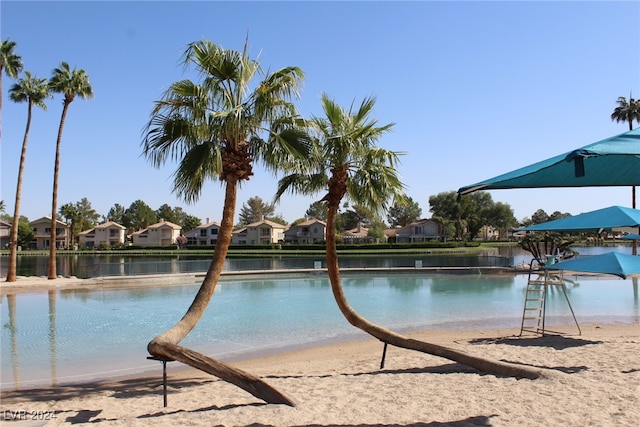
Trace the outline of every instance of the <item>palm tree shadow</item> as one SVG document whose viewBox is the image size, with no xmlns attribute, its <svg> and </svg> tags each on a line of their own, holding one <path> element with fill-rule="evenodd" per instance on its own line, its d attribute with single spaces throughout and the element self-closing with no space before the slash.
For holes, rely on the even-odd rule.
<svg viewBox="0 0 640 427">
<path fill-rule="evenodd" d="M 95 395 L 109 391 L 113 397 L 123 399 L 134 397 L 145 396 L 152 394 L 162 394 L 162 380 L 154 377 L 146 377 L 142 378 L 129 379 L 113 382 L 79 383 L 42 388 L 25 389 L 2 392 L 3 401 L 22 402 L 45 402 L 53 400 L 64 400 Z M 219 379 L 205 379 L 186 378 L 182 379 L 168 379 L 168 388 L 173 389 L 188 388 L 198 386 L 217 381 Z"/>
<path fill-rule="evenodd" d="M 246 407 L 258 407 L 267 406 L 268 404 L 264 402 L 254 402 L 256 403 L 238 404 L 231 404 L 223 406 L 212 405 L 212 406 L 200 408 L 192 410 L 178 410 L 170 412 L 159 412 L 148 414 L 141 415 L 136 418 L 140 419 L 155 418 L 164 416 L 169 415 L 183 413 L 195 413 L 211 411 L 220 411 Z"/>
<path fill-rule="evenodd" d="M 429 422 L 431 423 L 420 422 L 404 424 L 315 424 L 295 425 L 291 427 L 374 427 L 453 427 L 481 427 L 494 425 L 491 422 L 491 418 L 498 416 L 496 415 L 491 415 L 489 416 L 476 416 L 456 421 L 444 422 Z M 277 427 L 270 424 L 254 423 L 246 426 L 249 427 Z"/>
</svg>

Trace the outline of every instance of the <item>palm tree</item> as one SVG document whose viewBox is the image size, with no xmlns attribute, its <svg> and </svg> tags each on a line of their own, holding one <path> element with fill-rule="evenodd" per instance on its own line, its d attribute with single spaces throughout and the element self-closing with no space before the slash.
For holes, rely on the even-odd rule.
<svg viewBox="0 0 640 427">
<path fill-rule="evenodd" d="M 23 67 L 22 60 L 20 56 L 14 53 L 16 43 L 8 38 L 0 44 L 0 114 L 2 110 L 2 98 L 3 94 L 2 87 L 2 71 L 4 70 L 8 76 L 15 79 Z M 0 139 L 1 137 L 1 118 L 0 120 Z"/>
<path fill-rule="evenodd" d="M 635 99 L 630 96 L 628 102 L 625 97 L 621 96 L 616 101 L 618 105 L 614 110 L 611 115 L 611 120 L 618 122 L 628 122 L 629 126 L 629 130 L 633 130 L 633 122 L 634 120 L 640 123 L 640 100 Z"/>
<path fill-rule="evenodd" d="M 632 98 L 630 93 L 629 101 L 623 96 L 618 97 L 617 102 L 618 106 L 616 107 L 611 115 L 611 121 L 615 120 L 617 122 L 628 122 L 630 131 L 633 130 L 633 121 L 635 120 L 640 124 L 640 100 Z M 632 185 L 632 208 L 636 208 L 636 187 Z M 637 255 L 637 241 L 634 240 L 632 247 L 632 254 Z"/>
<path fill-rule="evenodd" d="M 20 202 L 24 167 L 25 163 L 28 138 L 31 123 L 33 106 L 38 106 L 46 111 L 45 99 L 51 96 L 49 91 L 47 79 L 41 79 L 31 75 L 29 72 L 24 72 L 25 77 L 20 79 L 10 88 L 9 93 L 10 99 L 16 102 L 27 102 L 28 106 L 27 122 L 23 141 L 18 174 L 13 221 L 10 233 L 10 256 L 7 273 L 6 282 L 16 282 L 17 245 Z"/>
<path fill-rule="evenodd" d="M 396 167 L 400 153 L 389 151 L 375 146 L 376 141 L 392 128 L 392 124 L 377 127 L 377 122 L 371 116 L 375 101 L 373 97 L 365 99 L 357 110 L 344 110 L 325 94 L 322 98 L 322 105 L 326 118 L 315 118 L 311 120 L 318 133 L 319 147 L 311 161 L 292 166 L 293 172 L 279 181 L 276 199 L 287 191 L 306 194 L 315 194 L 321 191 L 328 191 L 321 201 L 327 204 L 328 211 L 327 220 L 326 255 L 327 269 L 334 297 L 342 313 L 351 324 L 387 344 L 440 356 L 486 372 L 519 377 L 535 378 L 541 375 L 540 371 L 476 357 L 453 349 L 408 338 L 368 321 L 352 308 L 346 298 L 341 284 L 339 266 L 337 255 L 335 226 L 339 208 L 344 197 L 374 211 L 384 211 L 394 202 L 406 200 Z"/>
<path fill-rule="evenodd" d="M 303 157 L 307 150 L 303 132 L 295 129 L 295 124 L 299 122 L 296 110 L 290 99 L 296 95 L 304 74 L 298 67 L 287 67 L 269 74 L 253 88 L 251 84 L 255 77 L 263 75 L 259 63 L 249 58 L 246 43 L 243 52 L 225 49 L 206 40 L 189 44 L 184 55 L 184 67 L 194 66 L 202 77 L 202 83 L 185 80 L 173 83 L 154 108 L 143 138 L 143 153 L 156 168 L 170 160 L 178 162 L 174 177 L 174 192 L 189 202 L 196 201 L 206 180 L 217 178 L 226 191 L 220 229 L 211 263 L 201 286 L 186 314 L 175 326 L 154 338 L 148 345 L 148 352 L 155 357 L 176 360 L 216 376 L 240 387 L 269 403 L 294 404 L 292 400 L 256 377 L 215 360 L 178 344 L 196 325 L 209 303 L 218 282 L 231 239 L 236 206 L 238 186 L 253 175 L 252 165 L 255 160 L 261 160 L 267 168 L 274 171 L 277 165 L 292 156 Z"/>
<path fill-rule="evenodd" d="M 51 231 L 48 274 L 48 279 L 56 279 L 57 275 L 56 268 L 56 233 L 57 223 L 56 219 L 57 203 L 58 183 L 60 160 L 60 149 L 63 130 L 69 105 L 72 103 L 77 95 L 86 100 L 93 97 L 93 91 L 88 76 L 84 70 L 70 69 L 69 65 L 65 62 L 61 62 L 60 67 L 55 69 L 50 80 L 50 90 L 55 93 L 62 93 L 64 97 L 63 102 L 63 107 L 57 136 L 53 184 L 51 219 Z"/>
</svg>

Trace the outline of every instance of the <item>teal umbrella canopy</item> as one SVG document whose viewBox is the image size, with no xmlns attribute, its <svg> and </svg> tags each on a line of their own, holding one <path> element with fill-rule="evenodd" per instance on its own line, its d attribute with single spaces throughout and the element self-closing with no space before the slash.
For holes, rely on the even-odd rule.
<svg viewBox="0 0 640 427">
<path fill-rule="evenodd" d="M 621 238 L 623 239 L 628 240 L 640 240 L 640 234 L 635 234 L 630 233 L 630 234 L 625 235 Z"/>
<path fill-rule="evenodd" d="M 604 229 L 608 230 L 621 227 L 635 227 L 640 226 L 640 210 L 618 206 L 614 206 L 605 208 L 559 219 L 516 229 L 519 231 L 590 231 Z"/>
<path fill-rule="evenodd" d="M 458 191 L 459 196 L 481 190 L 529 188 L 608 186 L 635 186 L 640 185 L 640 127 L 633 130 L 593 143 L 577 149 L 474 184 L 462 187 Z"/>
<path fill-rule="evenodd" d="M 551 270 L 558 270 L 599 274 L 608 274 L 617 276 L 625 279 L 630 276 L 640 275 L 640 256 L 625 254 L 617 252 L 610 252 L 601 255 L 587 256 L 547 265 L 544 269 Z"/>
</svg>

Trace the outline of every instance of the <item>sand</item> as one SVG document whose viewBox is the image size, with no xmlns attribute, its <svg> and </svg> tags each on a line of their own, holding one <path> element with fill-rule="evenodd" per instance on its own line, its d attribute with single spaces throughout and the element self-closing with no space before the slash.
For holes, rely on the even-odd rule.
<svg viewBox="0 0 640 427">
<path fill-rule="evenodd" d="M 508 378 L 485 374 L 443 358 L 389 346 L 384 369 L 379 368 L 383 344 L 371 339 L 336 344 L 232 363 L 240 368 L 259 376 L 297 401 L 297 407 L 267 404 L 235 386 L 174 362 L 168 364 L 168 407 L 163 407 L 160 363 L 157 376 L 51 388 L 3 392 L 1 406 L 3 424 L 14 426 L 85 424 L 124 426 L 173 425 L 198 426 L 363 426 L 367 425 L 428 426 L 637 426 L 640 417 L 640 325 L 582 324 L 582 335 L 576 335 L 575 326 L 554 328 L 560 335 L 518 338 L 519 329 L 500 330 L 428 331 L 412 334 L 415 338 L 452 347 L 475 355 L 542 368 L 549 372 L 546 378 L 532 380 Z M 10 421 L 27 416 L 30 420 Z M 44 421 L 30 418 L 53 418 Z"/>
</svg>

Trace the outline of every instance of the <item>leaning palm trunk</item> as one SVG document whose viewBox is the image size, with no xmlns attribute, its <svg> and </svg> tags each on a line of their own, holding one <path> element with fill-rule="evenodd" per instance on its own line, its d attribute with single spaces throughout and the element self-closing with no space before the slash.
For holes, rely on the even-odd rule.
<svg viewBox="0 0 640 427">
<path fill-rule="evenodd" d="M 275 389 L 257 377 L 190 349 L 178 345 L 195 326 L 203 314 L 212 297 L 221 274 L 223 266 L 231 239 L 237 194 L 237 180 L 226 182 L 226 191 L 222 221 L 212 261 L 202 284 L 194 300 L 186 313 L 180 321 L 170 329 L 154 338 L 148 345 L 148 352 L 156 357 L 178 361 L 208 373 L 237 386 L 268 403 L 284 404 L 295 406 L 293 400 Z"/>
<path fill-rule="evenodd" d="M 348 303 L 341 284 L 336 246 L 335 229 L 335 224 L 340 198 L 329 200 L 327 223 L 327 247 L 326 256 L 327 268 L 333 293 L 340 310 L 348 321 L 353 325 L 385 343 L 399 347 L 439 356 L 468 366 L 483 372 L 504 376 L 534 379 L 542 376 L 543 372 L 538 369 L 529 368 L 473 356 L 457 350 L 408 338 L 368 321 L 356 312 Z"/>
</svg>

